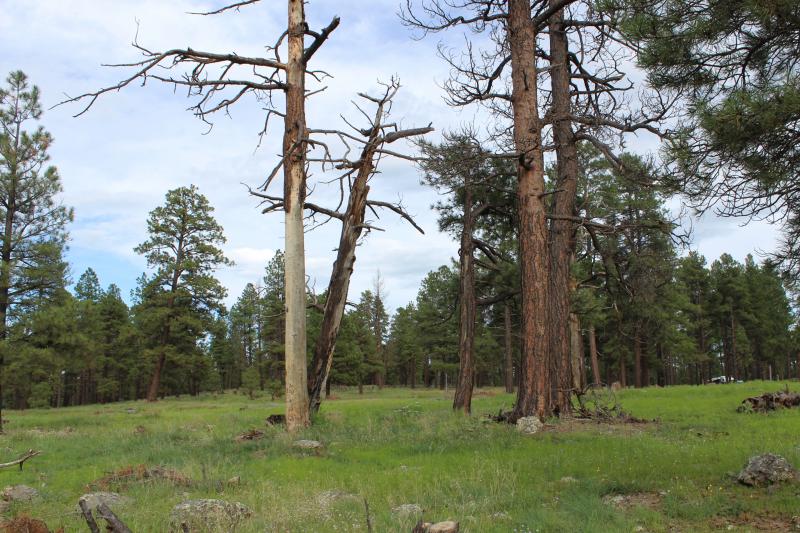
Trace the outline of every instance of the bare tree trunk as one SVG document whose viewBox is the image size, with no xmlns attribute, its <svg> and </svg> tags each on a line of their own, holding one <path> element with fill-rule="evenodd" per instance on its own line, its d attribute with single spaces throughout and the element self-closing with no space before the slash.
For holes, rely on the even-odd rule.
<svg viewBox="0 0 800 533">
<path fill-rule="evenodd" d="M 568 415 L 571 409 L 570 391 L 573 387 L 573 371 L 570 359 L 569 329 L 570 319 L 571 266 L 574 255 L 576 225 L 568 218 L 575 215 L 575 202 L 579 170 L 576 141 L 574 137 L 570 118 L 571 96 L 568 44 L 562 8 L 550 18 L 549 29 L 550 52 L 551 56 L 550 71 L 552 95 L 553 133 L 557 157 L 557 177 L 555 189 L 552 195 L 552 220 L 550 224 L 550 284 L 549 317 L 550 352 L 557 374 L 558 386 L 557 403 L 560 415 Z M 551 5 L 558 0 L 551 0 Z"/>
<path fill-rule="evenodd" d="M 591 324 L 588 331 L 590 358 L 592 368 L 593 382 L 594 386 L 599 386 L 601 383 L 599 363 L 597 350 L 595 326 Z"/>
<path fill-rule="evenodd" d="M 551 397 L 552 393 L 548 353 L 548 290 L 549 269 L 546 215 L 543 197 L 545 190 L 543 153 L 541 131 L 542 126 L 538 111 L 536 59 L 536 30 L 531 20 L 531 0 L 509 0 L 507 27 L 512 69 L 512 96 L 514 140 L 515 148 L 519 155 L 518 168 L 519 235 L 521 275 L 521 352 L 520 381 L 514 413 L 517 417 L 536 415 L 542 420 L 552 415 Z"/>
<path fill-rule="evenodd" d="M 455 390 L 453 406 L 454 410 L 463 409 L 465 414 L 471 413 L 471 401 L 474 382 L 474 341 L 476 310 L 474 261 L 472 194 L 468 177 L 464 185 L 465 194 L 464 201 L 463 224 L 459 254 L 460 258 L 460 309 L 459 332 L 459 373 Z"/>
<path fill-rule="evenodd" d="M 505 389 L 507 393 L 514 393 L 513 364 L 513 351 L 512 328 L 510 303 L 507 299 L 504 304 L 504 330 L 505 352 Z"/>
<path fill-rule="evenodd" d="M 306 29 L 303 0 L 288 0 L 288 59 L 285 128 L 283 143 L 284 171 L 285 245 L 285 281 L 286 315 L 285 349 L 286 381 L 286 411 L 287 431 L 294 432 L 310 425 L 306 363 L 306 299 L 303 213 L 305 197 L 306 124 L 305 119 L 305 83 L 304 36 Z"/>
</svg>

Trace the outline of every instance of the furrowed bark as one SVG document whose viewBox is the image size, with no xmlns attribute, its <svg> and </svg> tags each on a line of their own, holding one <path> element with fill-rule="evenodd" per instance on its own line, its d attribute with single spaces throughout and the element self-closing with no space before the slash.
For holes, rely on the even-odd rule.
<svg viewBox="0 0 800 533">
<path fill-rule="evenodd" d="M 286 330 L 285 335 L 286 405 L 287 431 L 294 432 L 310 425 L 306 365 L 306 302 L 303 209 L 306 191 L 305 174 L 306 146 L 304 34 L 306 28 L 303 0 L 288 0 L 288 53 L 285 128 L 283 143 L 284 165 L 285 253 Z"/>
<path fill-rule="evenodd" d="M 568 218 L 577 215 L 575 203 L 579 170 L 576 140 L 573 134 L 570 112 L 571 103 L 568 41 L 565 30 L 563 10 L 559 10 L 550 18 L 549 31 L 550 50 L 551 56 L 550 69 L 552 96 L 553 133 L 557 158 L 557 177 L 552 199 L 551 212 L 554 216 L 550 224 L 550 298 L 549 321 L 550 353 L 555 371 L 558 389 L 556 398 L 559 415 L 569 415 L 571 408 L 570 395 L 573 388 L 573 370 L 571 362 L 570 337 L 570 297 L 572 285 L 571 271 L 576 241 L 576 224 Z M 551 7 L 559 0 L 551 0 Z"/>
<path fill-rule="evenodd" d="M 549 346 L 547 329 L 549 272 L 546 213 L 543 197 L 545 191 L 544 170 L 541 130 L 542 126 L 538 111 L 536 59 L 536 31 L 530 16 L 531 8 L 530 0 L 508 0 L 508 41 L 511 52 L 512 78 L 513 135 L 516 150 L 520 155 L 518 163 L 519 236 L 521 275 L 521 314 L 522 352 L 520 368 L 521 376 L 514 413 L 516 417 L 536 415 L 543 420 L 552 414 L 550 372 L 547 353 Z"/>
<path fill-rule="evenodd" d="M 592 369 L 593 384 L 598 387 L 601 383 L 599 363 L 597 349 L 595 326 L 592 323 L 589 327 L 588 337 L 589 335 L 589 344 L 590 358 Z"/>
<path fill-rule="evenodd" d="M 509 301 L 507 299 L 504 304 L 504 333 L 505 355 L 505 389 L 507 393 L 514 393 L 513 365 L 513 352 L 512 335 L 511 312 Z"/>
<path fill-rule="evenodd" d="M 476 310 L 473 228 L 473 197 L 468 176 L 464 184 L 465 195 L 464 202 L 463 224 L 459 254 L 460 258 L 460 293 L 459 338 L 459 360 L 460 364 L 453 405 L 454 410 L 463 410 L 465 414 L 471 414 L 471 403 L 474 380 L 474 342 Z"/>
</svg>

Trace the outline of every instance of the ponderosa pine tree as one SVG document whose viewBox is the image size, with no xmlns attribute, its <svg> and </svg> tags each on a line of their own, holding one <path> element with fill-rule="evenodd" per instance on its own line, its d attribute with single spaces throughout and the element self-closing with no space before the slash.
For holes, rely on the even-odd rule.
<svg viewBox="0 0 800 533">
<path fill-rule="evenodd" d="M 2 245 L 0 249 L 0 340 L 7 338 L 7 328 L 16 307 L 29 306 L 31 300 L 39 301 L 42 296 L 63 288 L 66 267 L 60 255 L 67 237 L 66 224 L 72 220 L 73 212 L 60 203 L 58 196 L 62 189 L 59 175 L 55 167 L 48 166 L 49 156 L 48 152 L 53 139 L 41 126 L 35 127 L 42 114 L 38 87 L 30 86 L 24 72 L 14 71 L 7 78 L 7 87 L 0 89 L 0 216 L 3 222 Z M 2 419 L 0 415 L 0 433 L 2 430 Z M 0 391 L 0 409 L 3 395 Z"/>
<path fill-rule="evenodd" d="M 149 238 L 134 250 L 145 256 L 149 267 L 154 271 L 143 288 L 139 312 L 149 316 L 148 324 L 152 327 L 150 340 L 155 359 L 147 397 L 148 401 L 155 401 L 159 395 L 161 379 L 168 356 L 179 357 L 181 348 L 197 342 L 208 329 L 212 311 L 218 309 L 226 292 L 214 275 L 216 268 L 231 264 L 220 248 L 226 241 L 222 228 L 213 217 L 213 207 L 194 185 L 171 190 L 166 193 L 164 204 L 151 211 L 147 222 Z"/>
</svg>

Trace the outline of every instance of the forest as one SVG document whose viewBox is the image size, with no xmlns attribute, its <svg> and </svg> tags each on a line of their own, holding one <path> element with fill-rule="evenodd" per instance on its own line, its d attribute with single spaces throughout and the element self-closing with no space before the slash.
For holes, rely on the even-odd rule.
<svg viewBox="0 0 800 533">
<path fill-rule="evenodd" d="M 242 532 L 252 531 L 481 532 L 796 530 L 800 416 L 800 3 L 796 0 L 398 0 L 396 5 L 339 0 L 114 2 L 115 9 L 142 9 L 155 33 L 137 19 L 131 47 L 111 26 L 110 4 L 0 2 L 14 23 L 0 19 L 0 44 L 19 65 L 0 65 L 8 74 L 0 88 L 0 437 L 8 462 L 1 462 L 0 531 L 11 532 L 109 531 Z M 260 241 L 246 284 L 230 283 L 243 249 L 230 241 L 233 232 Z M 703 244 L 694 230 L 706 223 L 730 232 L 724 254 Z M 445 116 L 432 104 L 428 54 L 447 72 L 435 91 Z M 174 107 L 200 127 L 196 139 L 175 135 Z M 232 228 L 230 213 L 251 210 L 259 224 Z M 137 266 L 128 278 L 121 273 L 119 241 Z M 91 262 L 70 247 L 96 238 Z M 169 161 L 188 162 L 178 179 L 168 177 Z M 77 47 L 63 50 L 48 40 L 54 31 Z M 445 241 L 454 250 L 418 266 Z M 61 150 L 49 123 L 74 151 Z M 122 46 L 97 45 L 101 32 Z M 99 53 L 107 57 L 103 66 L 86 65 Z M 766 227 L 776 239 L 745 232 Z M 403 66 L 411 82 L 392 73 Z M 237 136 L 256 123 L 255 135 Z"/>
<path fill-rule="evenodd" d="M 326 74 L 311 67 L 315 54 L 341 31 L 338 16 L 319 31 L 308 29 L 303 1 L 288 0 L 288 27 L 262 58 L 184 48 L 156 52 L 134 41 L 140 60 L 116 66 L 124 71 L 119 82 L 60 102 L 81 118 L 101 100 L 142 80 L 187 89 L 193 113 L 206 122 L 248 97 L 263 103 L 267 120 L 284 121 L 282 156 L 263 184 L 249 188 L 249 202 L 284 215 L 285 245 L 229 307 L 217 273 L 231 264 L 224 251 L 226 238 L 204 193 L 191 183 L 168 191 L 147 217 L 147 239 L 134 249 L 148 264 L 129 297 L 90 268 L 73 279 L 64 256 L 74 210 L 61 203 L 62 181 L 49 159 L 50 143 L 38 88 L 21 70 L 10 73 L 0 94 L 2 242 L 0 288 L 2 327 L 2 403 L 13 409 L 83 405 L 234 389 L 286 398 L 289 429 L 306 426 L 331 388 L 400 386 L 455 390 L 453 409 L 470 412 L 474 387 L 499 386 L 517 394 L 511 417 L 569 415 L 573 396 L 597 385 L 640 387 L 800 377 L 800 339 L 794 307 L 798 277 L 796 147 L 798 6 L 793 1 L 573 0 L 447 1 L 403 2 L 397 19 L 415 39 L 462 29 L 475 37 L 462 49 L 440 53 L 452 69 L 443 91 L 451 107 L 484 107 L 492 121 L 430 136 L 435 124 L 405 128 L 391 115 L 400 84 L 393 78 L 378 91 L 359 93 L 356 105 L 366 123 L 335 129 L 306 116 L 306 104 Z M 415 300 L 395 310 L 385 308 L 385 281 L 377 271 L 371 291 L 347 294 L 358 247 L 368 246 L 379 210 L 392 213 L 423 232 L 401 203 L 372 199 L 369 188 L 387 158 L 416 165 L 421 187 L 431 188 L 439 229 L 459 243 L 458 257 L 425 275 Z M 741 263 L 727 254 L 711 259 L 692 247 L 691 216 L 712 211 L 719 216 L 767 218 L 779 227 L 784 239 L 777 250 L 755 251 Z M 303 236 L 321 221 L 342 224 L 329 284 L 320 291 L 306 284 Z M 339 186 L 338 206 L 315 201 L 312 166 Z M 662 143 L 658 153 L 637 153 L 626 149 L 633 134 L 654 134 Z M 199 16 L 239 16 L 257 0 L 220 6 Z"/>
</svg>

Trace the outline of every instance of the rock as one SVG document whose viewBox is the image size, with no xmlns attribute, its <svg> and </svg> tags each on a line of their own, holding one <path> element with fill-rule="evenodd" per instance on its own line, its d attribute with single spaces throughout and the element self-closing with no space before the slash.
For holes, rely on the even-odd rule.
<svg viewBox="0 0 800 533">
<path fill-rule="evenodd" d="M 172 532 L 197 533 L 212 531 L 233 531 L 237 529 L 238 524 L 252 515 L 251 510 L 239 502 L 231 502 L 215 499 L 201 499 L 197 500 L 187 500 L 175 506 L 170 515 L 170 527 Z"/>
<path fill-rule="evenodd" d="M 403 504 L 393 508 L 391 513 L 403 516 L 419 515 L 422 514 L 423 510 L 421 506 L 417 504 Z"/>
<path fill-rule="evenodd" d="M 322 443 L 318 441 L 312 440 L 298 440 L 293 443 L 293 447 L 300 449 L 314 451 L 321 451 L 324 447 Z"/>
<path fill-rule="evenodd" d="M 90 510 L 95 510 L 101 502 L 110 508 L 131 503 L 132 499 L 114 492 L 95 492 L 93 493 L 87 493 L 80 497 L 79 501 L 85 501 L 89 509 Z M 80 506 L 78 508 L 80 511 Z"/>
<path fill-rule="evenodd" d="M 11 486 L 5 487 L 2 493 L 2 499 L 8 502 L 25 501 L 30 501 L 38 497 L 39 493 L 37 490 L 25 485 L 15 485 Z"/>
<path fill-rule="evenodd" d="M 522 417 L 517 420 L 516 427 L 519 432 L 526 434 L 532 434 L 536 433 L 543 427 L 543 423 L 535 416 L 529 417 Z"/>
<path fill-rule="evenodd" d="M 241 480 L 240 476 L 235 476 L 229 479 L 228 478 L 227 485 L 230 486 L 237 486 L 241 484 Z"/>
<path fill-rule="evenodd" d="M 790 481 L 797 479 L 797 472 L 791 464 L 784 458 L 778 455 L 768 453 L 762 455 L 751 457 L 745 467 L 738 475 L 737 480 L 744 485 L 753 486 L 761 486 Z"/>
<path fill-rule="evenodd" d="M 459 533 L 459 523 L 452 521 L 445 521 L 443 522 L 439 522 L 432 525 L 427 528 L 427 533 Z"/>
</svg>

